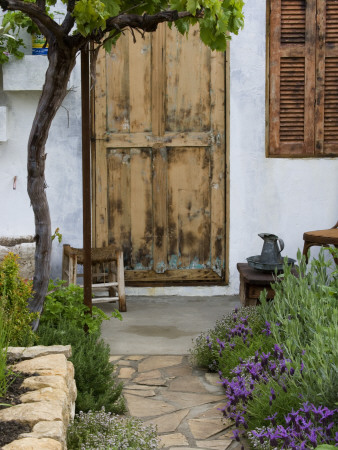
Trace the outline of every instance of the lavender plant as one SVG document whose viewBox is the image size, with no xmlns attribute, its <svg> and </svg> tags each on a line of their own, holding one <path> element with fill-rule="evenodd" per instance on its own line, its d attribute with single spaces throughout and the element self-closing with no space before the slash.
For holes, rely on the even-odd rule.
<svg viewBox="0 0 338 450">
<path fill-rule="evenodd" d="M 298 406 L 300 402 L 298 396 L 292 392 L 288 392 L 289 379 L 294 376 L 295 370 L 290 360 L 285 358 L 282 348 L 275 344 L 273 351 L 267 353 L 256 351 L 254 357 L 244 361 L 242 359 L 238 366 L 231 371 L 231 378 L 222 378 L 222 383 L 226 391 L 227 402 L 223 410 L 225 417 L 234 419 L 237 427 L 243 426 L 247 430 L 262 424 L 261 421 L 270 413 L 274 412 L 273 405 L 281 396 L 288 400 L 284 403 L 279 401 L 281 409 L 278 407 L 274 417 L 281 419 L 283 412 L 288 412 L 290 404 Z M 257 410 L 258 414 L 254 414 Z M 263 411 L 263 419 L 261 416 Z"/>
<path fill-rule="evenodd" d="M 305 402 L 297 411 L 293 410 L 284 417 L 286 425 L 276 425 L 275 416 L 266 418 L 270 421 L 270 425 L 248 432 L 248 438 L 254 448 L 261 449 L 269 449 L 276 448 L 298 450 L 303 450 L 319 448 L 318 444 L 325 444 L 338 445 L 338 427 L 336 422 L 338 410 L 334 409 L 331 410 L 324 406 L 316 407 L 312 404 Z"/>
<path fill-rule="evenodd" d="M 286 357 L 293 359 L 298 366 L 303 366 L 304 370 L 295 377 L 293 382 L 302 393 L 305 399 L 315 403 L 322 403 L 329 407 L 334 407 L 337 401 L 338 383 L 338 301 L 338 272 L 337 268 L 330 272 L 331 261 L 325 259 L 323 251 L 321 251 L 318 258 L 313 260 L 310 266 L 306 267 L 304 258 L 298 252 L 298 277 L 293 276 L 289 267 L 285 264 L 283 277 L 278 283 L 274 284 L 275 296 L 273 302 L 267 302 L 265 294 L 261 295 L 261 310 L 265 320 L 271 323 L 270 329 L 271 335 L 277 344 L 284 346 Z"/>
<path fill-rule="evenodd" d="M 201 333 L 194 341 L 194 346 L 190 351 L 193 364 L 208 368 L 213 371 L 221 370 L 223 374 L 231 372 L 229 371 L 239 363 L 238 356 L 245 358 L 255 353 L 253 352 L 261 346 L 266 347 L 266 339 L 261 335 L 261 331 L 264 326 L 264 321 L 258 309 L 253 307 L 242 307 L 231 312 L 224 316 L 221 320 L 217 321 L 214 328 L 206 332 Z"/>
<path fill-rule="evenodd" d="M 67 436 L 67 448 L 70 450 L 80 449 L 87 450 L 101 449 L 120 450 L 138 449 L 141 450 L 155 450 L 160 448 L 160 443 L 156 433 L 156 429 L 152 426 L 144 426 L 141 421 L 132 417 L 122 417 L 105 412 L 104 407 L 101 411 L 84 413 L 82 412 L 75 416 L 74 422 L 70 424 Z"/>
</svg>

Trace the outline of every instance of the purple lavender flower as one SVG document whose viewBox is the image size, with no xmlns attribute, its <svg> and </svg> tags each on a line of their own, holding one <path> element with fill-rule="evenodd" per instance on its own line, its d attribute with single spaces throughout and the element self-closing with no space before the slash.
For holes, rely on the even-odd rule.
<svg viewBox="0 0 338 450">
<path fill-rule="evenodd" d="M 271 421 L 273 425 L 276 425 L 276 420 L 275 420 L 277 416 L 278 413 L 276 412 L 272 415 L 267 417 L 265 420 L 267 420 Z"/>
<path fill-rule="evenodd" d="M 271 387 L 270 391 L 272 399 L 275 400 L 276 399 L 276 395 L 274 389 L 272 388 Z"/>
<path fill-rule="evenodd" d="M 266 328 L 262 330 L 262 333 L 267 335 L 266 336 L 272 335 L 271 334 L 271 324 L 267 321 L 265 321 L 265 324 Z"/>
<path fill-rule="evenodd" d="M 235 429 L 236 430 L 233 430 L 234 439 L 239 442 L 240 442 L 239 430 Z"/>
</svg>

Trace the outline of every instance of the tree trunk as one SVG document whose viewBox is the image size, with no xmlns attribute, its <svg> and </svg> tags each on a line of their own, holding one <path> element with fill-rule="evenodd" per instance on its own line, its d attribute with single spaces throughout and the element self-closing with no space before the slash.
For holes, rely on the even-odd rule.
<svg viewBox="0 0 338 450">
<path fill-rule="evenodd" d="M 74 49 L 64 48 L 60 49 L 56 42 L 50 42 L 48 56 L 49 62 L 45 82 L 33 123 L 28 143 L 28 160 L 27 164 L 28 172 L 27 188 L 35 218 L 35 238 L 36 242 L 35 259 L 35 270 L 33 284 L 34 295 L 29 303 L 29 307 L 32 312 L 42 312 L 45 296 L 47 292 L 50 275 L 52 242 L 51 237 L 51 224 L 49 208 L 46 195 L 45 166 L 46 155 L 45 146 L 51 124 L 67 92 L 67 85 L 71 72 L 75 65 L 76 52 Z M 38 321 L 32 326 L 35 330 L 38 326 Z"/>
</svg>

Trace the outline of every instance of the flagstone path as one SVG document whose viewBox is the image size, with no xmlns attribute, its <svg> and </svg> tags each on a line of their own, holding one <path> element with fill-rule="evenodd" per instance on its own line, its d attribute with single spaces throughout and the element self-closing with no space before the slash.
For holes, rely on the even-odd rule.
<svg viewBox="0 0 338 450">
<path fill-rule="evenodd" d="M 220 410 L 225 404 L 225 396 L 217 374 L 212 374 L 189 365 L 188 356 L 177 355 L 157 356 L 135 355 L 129 356 L 111 356 L 110 360 L 116 365 L 117 376 L 124 384 L 124 394 L 129 414 L 139 418 L 147 424 L 153 424 L 157 425 L 158 434 L 164 449 L 173 450 L 239 450 L 242 446 L 232 439 L 233 422 L 224 418 Z"/>
</svg>

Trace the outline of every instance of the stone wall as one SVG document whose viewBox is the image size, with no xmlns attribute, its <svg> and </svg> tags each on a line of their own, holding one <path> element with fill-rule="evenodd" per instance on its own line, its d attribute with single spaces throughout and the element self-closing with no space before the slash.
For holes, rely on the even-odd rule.
<svg viewBox="0 0 338 450">
<path fill-rule="evenodd" d="M 34 273 L 35 264 L 34 260 L 35 252 L 35 244 L 33 236 L 22 236 L 24 237 L 12 238 L 0 237 L 0 262 L 4 257 L 4 256 L 11 252 L 19 256 L 19 260 L 20 274 L 22 278 L 27 279 L 33 279 Z"/>
<path fill-rule="evenodd" d="M 66 433 L 69 421 L 73 419 L 75 414 L 76 386 L 74 378 L 74 368 L 72 363 L 66 359 L 71 356 L 71 346 L 37 346 L 28 348 L 18 347 L 9 347 L 8 352 L 8 359 L 20 360 L 12 366 L 13 370 L 33 375 L 23 381 L 22 386 L 30 389 L 20 397 L 22 403 L 0 411 L 0 421 L 8 421 L 15 420 L 28 424 L 33 428 L 30 433 L 21 434 L 20 438 L 4 446 L 3 450 L 33 449 L 38 450 L 66 450 Z"/>
</svg>

